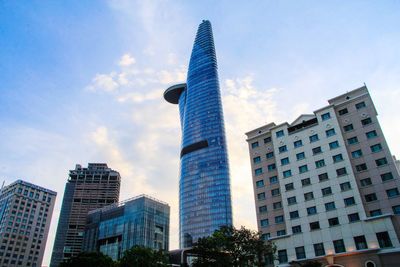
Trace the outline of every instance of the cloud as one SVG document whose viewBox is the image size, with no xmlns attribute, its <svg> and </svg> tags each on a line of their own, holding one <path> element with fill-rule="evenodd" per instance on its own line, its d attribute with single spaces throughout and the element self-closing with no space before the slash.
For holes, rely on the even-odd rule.
<svg viewBox="0 0 400 267">
<path fill-rule="evenodd" d="M 119 66 L 123 67 L 127 67 L 132 65 L 135 64 L 136 61 L 134 57 L 131 56 L 131 54 L 127 53 L 125 54 L 121 57 L 121 58 L 119 62 Z"/>
<path fill-rule="evenodd" d="M 87 86 L 86 89 L 90 91 L 99 91 L 112 92 L 116 90 L 119 86 L 118 82 L 115 80 L 116 76 L 117 76 L 115 72 L 111 72 L 110 74 L 96 74 L 92 81 L 91 85 Z"/>
</svg>

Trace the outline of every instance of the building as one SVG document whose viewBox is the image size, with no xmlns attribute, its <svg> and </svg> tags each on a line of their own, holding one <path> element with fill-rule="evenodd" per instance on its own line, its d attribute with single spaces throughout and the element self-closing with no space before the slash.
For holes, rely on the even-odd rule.
<svg viewBox="0 0 400 267">
<path fill-rule="evenodd" d="M 119 260 L 122 256 L 124 251 L 136 245 L 151 248 L 155 250 L 161 250 L 168 251 L 169 247 L 169 224 L 170 208 L 168 204 L 145 195 L 141 195 L 134 198 L 115 204 L 110 205 L 103 208 L 94 210 L 89 213 L 84 238 L 84 242 L 83 251 L 98 251 L 109 256 L 114 260 Z"/>
<path fill-rule="evenodd" d="M 178 84 L 167 89 L 164 94 L 164 99 L 173 104 L 179 104 L 180 119 L 182 133 L 179 194 L 180 222 L 180 248 L 190 247 L 198 238 L 210 235 L 222 225 L 232 225 L 232 215 L 229 168 L 223 116 L 218 77 L 216 57 L 211 25 L 210 21 L 203 21 L 199 26 L 191 55 L 186 84 Z"/>
<path fill-rule="evenodd" d="M 258 226 L 264 237 L 275 242 L 278 249 L 279 266 L 287 266 L 288 262 L 310 259 L 317 259 L 326 264 L 339 264 L 345 266 L 398 266 L 392 264 L 398 262 L 400 255 L 400 196 L 399 191 L 400 185 L 399 174 L 385 139 L 377 118 L 377 113 L 367 88 L 364 86 L 329 100 L 329 105 L 320 109 L 309 115 L 302 115 L 291 124 L 285 123 L 277 125 L 271 123 L 246 133 L 249 146 L 253 179 Z"/>
<path fill-rule="evenodd" d="M 107 164 L 101 163 L 89 163 L 87 168 L 83 168 L 78 164 L 74 170 L 70 170 L 68 180 L 65 189 L 57 231 L 52 254 L 50 267 L 58 267 L 61 262 L 81 252 L 82 248 L 83 236 L 86 223 L 86 217 L 89 211 L 100 208 L 115 203 L 119 202 L 120 182 L 120 174 L 116 171 L 108 168 Z"/>
<path fill-rule="evenodd" d="M 41 267 L 49 229 L 56 196 L 56 192 L 50 190 L 18 179 L 16 182 L 2 188 L 0 192 L 0 267 Z"/>
</svg>

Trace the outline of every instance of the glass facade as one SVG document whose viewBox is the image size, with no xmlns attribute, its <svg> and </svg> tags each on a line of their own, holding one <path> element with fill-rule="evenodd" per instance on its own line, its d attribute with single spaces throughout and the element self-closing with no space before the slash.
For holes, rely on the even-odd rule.
<svg viewBox="0 0 400 267">
<path fill-rule="evenodd" d="M 186 84 L 170 87 L 163 95 L 168 102 L 179 104 L 179 108 L 182 132 L 182 138 L 180 176 L 180 248 L 190 247 L 198 238 L 211 235 L 215 230 L 224 225 L 232 225 L 232 216 L 229 169 L 225 133 L 222 107 L 217 69 L 217 63 L 211 25 L 209 21 L 203 21 L 199 27 L 194 44 L 190 60 Z"/>
</svg>

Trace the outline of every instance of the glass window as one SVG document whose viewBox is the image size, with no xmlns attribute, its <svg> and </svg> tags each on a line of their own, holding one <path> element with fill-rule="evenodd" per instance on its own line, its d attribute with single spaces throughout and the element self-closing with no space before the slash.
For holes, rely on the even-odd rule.
<svg viewBox="0 0 400 267">
<path fill-rule="evenodd" d="M 361 186 L 364 187 L 368 186 L 372 184 L 372 182 L 370 178 L 364 178 L 366 179 L 361 179 L 360 182 Z"/>
<path fill-rule="evenodd" d="M 348 139 L 347 140 L 348 144 L 350 145 L 358 143 L 358 138 L 357 137 L 353 137 Z"/>
<path fill-rule="evenodd" d="M 267 212 L 267 207 L 268 206 L 264 205 L 259 207 L 259 211 L 260 213 L 264 213 Z"/>
<path fill-rule="evenodd" d="M 355 222 L 360 220 L 359 215 L 358 213 L 351 213 L 353 214 L 349 214 L 348 217 L 350 223 Z"/>
<path fill-rule="evenodd" d="M 348 109 L 346 108 L 339 110 L 338 112 L 340 116 L 344 115 L 348 113 Z"/>
<path fill-rule="evenodd" d="M 311 184 L 310 178 L 306 178 L 301 180 L 302 186 L 306 186 Z"/>
<path fill-rule="evenodd" d="M 354 129 L 353 124 L 347 124 L 349 125 L 345 125 L 343 128 L 345 132 L 348 132 L 353 130 Z"/>
<path fill-rule="evenodd" d="M 395 205 L 397 206 L 392 206 L 393 213 L 397 215 L 399 215 L 400 213 L 400 205 Z"/>
<path fill-rule="evenodd" d="M 360 236 L 358 236 L 354 237 L 354 242 L 356 246 L 356 248 L 357 250 L 366 249 L 368 248 L 366 240 L 364 235 Z"/>
<path fill-rule="evenodd" d="M 292 176 L 291 170 L 285 170 L 287 171 L 283 171 L 283 176 L 284 178 L 288 178 L 288 177 Z"/>
<path fill-rule="evenodd" d="M 328 112 L 321 115 L 322 122 L 323 121 L 327 120 L 331 118 L 330 115 L 330 113 Z"/>
<path fill-rule="evenodd" d="M 286 250 L 278 250 L 278 260 L 280 264 L 285 263 L 289 262 L 288 261 L 287 252 Z"/>
<path fill-rule="evenodd" d="M 338 217 L 336 217 L 328 219 L 328 222 L 330 227 L 334 226 L 339 225 L 339 222 Z"/>
<path fill-rule="evenodd" d="M 275 189 L 271 190 L 271 194 L 272 196 L 276 196 L 280 195 L 280 191 L 278 187 L 277 189 Z"/>
<path fill-rule="evenodd" d="M 376 233 L 376 236 L 378 240 L 380 248 L 384 248 L 393 247 L 392 243 L 389 236 L 388 232 L 384 231 L 386 232 L 382 232 Z"/>
<path fill-rule="evenodd" d="M 366 106 L 364 101 L 359 103 L 358 103 L 355 105 L 356 109 L 360 109 L 365 107 Z"/>
<path fill-rule="evenodd" d="M 378 167 L 388 164 L 386 157 L 385 157 L 383 158 L 382 158 L 375 160 L 376 166 Z"/>
<path fill-rule="evenodd" d="M 276 137 L 278 138 L 284 136 L 284 131 L 282 130 L 280 130 L 276 132 Z"/>
<path fill-rule="evenodd" d="M 287 151 L 287 147 L 288 146 L 285 145 L 281 146 L 278 148 L 280 153 L 286 152 Z"/>
<path fill-rule="evenodd" d="M 318 221 L 314 222 L 312 222 L 308 225 L 310 225 L 310 230 L 315 230 L 320 229 L 320 225 Z"/>
<path fill-rule="evenodd" d="M 299 153 L 297 153 L 296 156 L 297 160 L 301 160 L 305 158 L 305 153 L 303 152 Z"/>
<path fill-rule="evenodd" d="M 297 197 L 292 196 L 294 197 L 291 197 L 287 198 L 288 205 L 292 205 L 297 203 L 296 198 Z"/>
<path fill-rule="evenodd" d="M 271 137 L 268 137 L 264 138 L 264 143 L 268 143 L 271 142 Z"/>
<path fill-rule="evenodd" d="M 281 216 L 276 216 L 275 219 L 275 223 L 279 224 L 277 223 L 283 223 L 284 222 L 284 218 L 281 214 Z"/>
<path fill-rule="evenodd" d="M 266 158 L 269 159 L 274 157 L 274 153 L 272 152 L 270 152 L 266 154 Z"/>
<path fill-rule="evenodd" d="M 260 221 L 261 227 L 267 227 L 269 224 L 268 219 L 264 219 Z"/>
<path fill-rule="evenodd" d="M 374 153 L 378 152 L 382 150 L 382 147 L 380 143 L 370 146 L 371 152 Z"/>
<path fill-rule="evenodd" d="M 316 168 L 320 168 L 325 166 L 325 163 L 324 159 L 320 159 L 322 160 L 315 161 L 315 164 Z"/>
<path fill-rule="evenodd" d="M 317 211 L 316 206 L 311 206 L 313 207 L 308 207 L 307 210 L 307 214 L 309 215 L 313 215 L 317 213 Z"/>
<path fill-rule="evenodd" d="M 370 131 L 366 133 L 367 138 L 370 139 L 378 136 L 377 135 L 377 134 L 375 130 L 371 131 Z"/>
<path fill-rule="evenodd" d="M 325 131 L 326 133 L 326 137 L 330 137 L 335 135 L 336 134 L 334 129 L 330 129 Z"/>
<path fill-rule="evenodd" d="M 313 134 L 315 135 L 311 135 L 309 138 L 310 142 L 314 142 L 319 140 L 318 134 Z"/>
<path fill-rule="evenodd" d="M 259 147 L 259 143 L 257 141 L 252 143 L 251 142 L 251 146 L 253 149 Z"/>
<path fill-rule="evenodd" d="M 329 203 L 325 203 L 325 207 L 326 211 L 336 210 L 334 209 L 336 209 L 335 204 L 334 202 L 327 202 Z"/>
<path fill-rule="evenodd" d="M 303 173 L 308 171 L 308 169 L 307 165 L 301 165 L 303 166 L 299 166 L 299 173 Z"/>
<path fill-rule="evenodd" d="M 297 140 L 299 141 L 295 141 L 294 144 L 294 148 L 297 148 L 303 146 L 302 141 L 303 140 Z"/>
<path fill-rule="evenodd" d="M 358 158 L 362 156 L 363 154 L 362 155 L 362 150 L 360 149 L 358 150 L 354 150 L 356 151 L 351 152 L 352 157 L 354 158 Z"/>
<path fill-rule="evenodd" d="M 323 188 L 321 189 L 323 197 L 324 196 L 330 195 L 332 194 L 332 190 L 331 187 L 325 187 L 327 188 Z"/>
<path fill-rule="evenodd" d="M 351 185 L 350 182 L 345 182 L 340 184 L 341 191 L 346 191 L 351 189 Z"/>
<path fill-rule="evenodd" d="M 377 210 L 371 210 L 370 213 L 371 218 L 372 217 L 382 215 L 382 211 L 379 209 L 375 209 Z"/>
<path fill-rule="evenodd" d="M 289 164 L 289 158 L 287 157 L 282 159 L 281 160 L 281 165 L 285 165 Z"/>
<path fill-rule="evenodd" d="M 261 235 L 261 239 L 264 240 L 268 240 L 270 237 L 270 233 L 265 233 Z"/>
<path fill-rule="evenodd" d="M 355 200 L 354 197 L 348 197 L 350 198 L 345 198 L 344 200 L 345 206 L 350 206 L 355 204 Z"/>
<path fill-rule="evenodd" d="M 305 259 L 306 257 L 305 250 L 304 246 L 300 246 L 302 247 L 297 247 L 295 248 L 296 256 L 297 259 Z"/>
<path fill-rule="evenodd" d="M 254 169 L 256 170 L 254 171 L 256 176 L 261 175 L 263 173 L 262 168 L 256 168 L 258 169 Z"/>
<path fill-rule="evenodd" d="M 314 197 L 313 192 L 309 192 L 304 194 L 305 201 L 308 201 L 314 199 Z"/>
<path fill-rule="evenodd" d="M 332 156 L 333 162 L 336 163 L 342 161 L 343 161 L 343 157 L 342 154 L 339 154 Z"/>
<path fill-rule="evenodd" d="M 391 188 L 393 189 L 386 190 L 386 191 L 388 198 L 395 197 L 399 195 L 399 190 L 396 188 Z"/>
<path fill-rule="evenodd" d="M 333 243 L 335 251 L 335 253 L 341 253 L 346 251 L 345 246 L 343 239 L 339 239 L 341 240 L 334 240 Z"/>
<path fill-rule="evenodd" d="M 312 149 L 313 155 L 315 155 L 321 153 L 322 151 L 321 147 L 316 147 Z"/>
<path fill-rule="evenodd" d="M 371 118 L 368 118 L 361 120 L 362 125 L 364 126 L 368 125 L 372 123 L 372 119 Z"/>
<path fill-rule="evenodd" d="M 286 235 L 286 230 L 281 230 L 277 231 L 277 236 L 281 236 Z"/>
<path fill-rule="evenodd" d="M 320 256 L 325 255 L 325 252 L 323 243 L 316 243 L 318 244 L 313 244 L 314 248 L 315 256 Z"/>
<path fill-rule="evenodd" d="M 273 204 L 273 208 L 274 210 L 279 209 L 283 208 L 282 207 L 282 203 L 280 202 L 276 202 L 274 203 Z"/>
<path fill-rule="evenodd" d="M 293 211 L 289 213 L 290 217 L 290 219 L 294 219 L 299 218 L 299 214 L 298 211 Z"/>
<path fill-rule="evenodd" d="M 259 156 L 253 158 L 253 163 L 257 163 L 261 162 L 261 157 Z"/>
<path fill-rule="evenodd" d="M 294 184 L 292 183 L 287 183 L 289 184 L 285 184 L 285 187 L 286 191 L 289 191 L 294 189 Z"/>
<path fill-rule="evenodd" d="M 357 171 L 357 172 L 361 172 L 367 170 L 367 165 L 364 163 L 360 164 L 355 166 L 355 167 Z"/>
<path fill-rule="evenodd" d="M 260 188 L 258 187 L 264 187 L 264 180 L 260 180 L 256 181 L 256 187 Z"/>
<path fill-rule="evenodd" d="M 370 202 L 378 200 L 377 199 L 377 197 L 375 193 L 370 193 L 372 194 L 367 194 L 363 197 L 365 197 L 366 202 Z"/>
<path fill-rule="evenodd" d="M 330 142 L 329 145 L 329 147 L 331 150 L 339 147 L 339 142 L 337 141 L 333 141 L 335 142 Z"/>
<path fill-rule="evenodd" d="M 269 178 L 270 182 L 270 184 L 274 184 L 278 182 L 278 177 L 277 176 L 273 176 Z"/>
<path fill-rule="evenodd" d="M 276 165 L 273 163 L 274 164 L 269 164 L 267 167 L 269 172 L 270 171 L 274 171 L 276 169 Z"/>
<path fill-rule="evenodd" d="M 257 199 L 260 200 L 265 200 L 265 193 L 264 192 L 262 193 L 257 194 Z"/>
<path fill-rule="evenodd" d="M 293 226 L 292 229 L 292 233 L 294 234 L 301 233 L 302 232 L 301 227 L 301 225 L 296 225 L 298 226 Z"/>
<path fill-rule="evenodd" d="M 384 182 L 390 180 L 392 180 L 394 178 L 391 172 L 386 173 L 379 175 L 381 176 L 381 180 Z"/>
</svg>

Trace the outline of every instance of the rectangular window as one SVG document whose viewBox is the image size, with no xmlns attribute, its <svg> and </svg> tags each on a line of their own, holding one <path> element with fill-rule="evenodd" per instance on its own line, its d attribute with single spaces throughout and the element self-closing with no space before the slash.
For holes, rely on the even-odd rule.
<svg viewBox="0 0 400 267">
<path fill-rule="evenodd" d="M 386 157 L 385 157 L 383 158 L 382 158 L 375 160 L 376 166 L 379 167 L 385 165 L 389 164 L 388 163 Z"/>
<path fill-rule="evenodd" d="M 273 197 L 276 196 L 280 195 L 280 191 L 278 187 L 277 189 L 275 189 L 271 190 L 271 194 Z"/>
<path fill-rule="evenodd" d="M 324 159 L 320 159 L 322 160 L 315 161 L 315 164 L 316 168 L 320 168 L 325 166 L 325 163 Z"/>
<path fill-rule="evenodd" d="M 303 166 L 299 166 L 299 173 L 303 173 L 308 171 L 308 169 L 307 165 L 301 165 Z"/>
<path fill-rule="evenodd" d="M 256 181 L 256 186 L 257 188 L 264 187 L 264 180 L 260 180 Z"/>
<path fill-rule="evenodd" d="M 353 137 L 348 139 L 347 140 L 348 144 L 350 145 L 358 143 L 358 138 L 357 137 Z"/>
<path fill-rule="evenodd" d="M 372 119 L 371 118 L 368 118 L 361 120 L 362 125 L 364 126 L 368 125 L 372 123 Z"/>
<path fill-rule="evenodd" d="M 379 209 L 375 209 L 377 210 L 371 210 L 370 213 L 371 218 L 372 217 L 382 215 L 382 211 Z"/>
<path fill-rule="evenodd" d="M 318 134 L 313 134 L 315 135 L 311 135 L 309 138 L 310 142 L 311 143 L 319 140 Z"/>
<path fill-rule="evenodd" d="M 277 236 L 281 236 L 286 235 L 286 230 L 281 230 L 277 231 Z"/>
<path fill-rule="evenodd" d="M 314 197 L 313 192 L 309 192 L 304 194 L 305 201 L 308 201 L 314 199 Z"/>
<path fill-rule="evenodd" d="M 321 147 L 316 147 L 312 149 L 313 155 L 315 155 L 321 153 L 322 151 Z"/>
<path fill-rule="evenodd" d="M 355 222 L 360 220 L 359 214 L 357 213 L 351 213 L 353 214 L 349 214 L 348 217 L 350 223 Z"/>
<path fill-rule="evenodd" d="M 260 200 L 265 200 L 265 193 L 261 193 L 257 194 L 257 199 Z"/>
<path fill-rule="evenodd" d="M 335 204 L 334 202 L 327 202 L 329 203 L 325 203 L 325 207 L 326 211 L 336 210 L 334 209 L 336 209 Z"/>
<path fill-rule="evenodd" d="M 339 154 L 332 156 L 333 162 L 336 163 L 342 161 L 343 161 L 343 157 L 342 154 Z"/>
<path fill-rule="evenodd" d="M 356 109 L 360 109 L 366 107 L 364 100 L 363 102 L 358 103 L 355 105 Z"/>
<path fill-rule="evenodd" d="M 262 227 L 267 227 L 269 224 L 268 219 L 264 219 L 260 221 L 261 228 Z"/>
<path fill-rule="evenodd" d="M 345 125 L 343 128 L 345 132 L 348 132 L 353 130 L 354 129 L 353 124 L 347 124 L 349 125 Z"/>
<path fill-rule="evenodd" d="M 267 212 L 267 207 L 268 206 L 264 205 L 259 207 L 259 211 L 260 213 L 264 213 Z"/>
<path fill-rule="evenodd" d="M 371 146 L 370 145 L 371 152 L 374 153 L 378 152 L 382 150 L 382 145 L 379 143 Z"/>
<path fill-rule="evenodd" d="M 304 246 L 300 246 L 302 247 L 297 247 L 295 248 L 296 256 L 297 259 L 305 259 L 306 257 L 305 250 Z"/>
<path fill-rule="evenodd" d="M 331 187 L 325 187 L 327 188 L 323 188 L 321 189 L 323 197 L 324 196 L 330 195 L 332 194 L 332 190 Z"/>
<path fill-rule="evenodd" d="M 257 163 L 261 162 L 261 157 L 259 156 L 253 158 L 253 163 Z"/>
<path fill-rule="evenodd" d="M 259 143 L 258 142 L 254 142 L 250 144 L 252 145 L 251 146 L 253 149 L 259 147 Z"/>
<path fill-rule="evenodd" d="M 273 163 L 274 164 L 269 164 L 267 167 L 269 172 L 274 171 L 276 169 L 276 165 Z"/>
<path fill-rule="evenodd" d="M 305 154 L 306 153 L 302 152 L 297 154 L 296 155 L 297 160 L 301 160 L 305 158 Z"/>
<path fill-rule="evenodd" d="M 309 215 L 313 215 L 317 213 L 317 211 L 316 206 L 311 206 L 313 207 L 308 207 L 307 210 L 307 214 Z"/>
<path fill-rule="evenodd" d="M 284 131 L 282 130 L 280 130 L 276 132 L 276 137 L 278 138 L 284 136 Z"/>
<path fill-rule="evenodd" d="M 381 176 L 381 180 L 384 182 L 390 180 L 392 180 L 394 178 L 391 172 L 386 173 L 379 175 Z"/>
<path fill-rule="evenodd" d="M 367 138 L 369 139 L 377 137 L 377 133 L 374 129 L 373 131 L 370 131 L 366 133 Z"/>
<path fill-rule="evenodd" d="M 347 191 L 351 189 L 351 185 L 350 182 L 345 182 L 340 184 L 341 191 Z"/>
<path fill-rule="evenodd" d="M 345 206 L 350 206 L 355 204 L 355 200 L 354 197 L 348 197 L 350 198 L 345 198 L 344 200 Z"/>
<path fill-rule="evenodd" d="M 325 131 L 326 133 L 326 137 L 330 137 L 335 135 L 336 134 L 334 129 L 330 129 Z"/>
<path fill-rule="evenodd" d="M 392 206 L 393 213 L 397 215 L 400 215 L 400 205 L 395 205 L 397 206 Z"/>
<path fill-rule="evenodd" d="M 289 164 L 289 158 L 287 157 L 282 159 L 281 160 L 281 165 L 285 165 Z"/>
<path fill-rule="evenodd" d="M 339 222 L 338 217 L 336 217 L 328 219 L 328 222 L 330 227 L 334 226 L 339 225 Z"/>
<path fill-rule="evenodd" d="M 358 158 L 362 156 L 363 154 L 362 155 L 362 150 L 360 149 L 358 150 L 354 150 L 356 151 L 351 152 L 352 158 Z"/>
<path fill-rule="evenodd" d="M 299 218 L 299 214 L 298 211 L 293 211 L 289 213 L 290 217 L 290 219 L 295 219 Z"/>
<path fill-rule="evenodd" d="M 286 152 L 287 151 L 287 147 L 288 146 L 285 145 L 281 146 L 278 148 L 280 153 Z"/>
<path fill-rule="evenodd" d="M 267 240 L 270 238 L 270 233 L 265 233 L 261 235 L 261 239 L 266 241 Z"/>
<path fill-rule="evenodd" d="M 355 166 L 357 172 L 359 172 L 366 171 L 367 169 L 367 165 L 364 163 L 360 164 Z"/>
<path fill-rule="evenodd" d="M 289 262 L 288 261 L 287 252 L 286 250 L 278 250 L 278 260 L 280 264 L 285 263 Z"/>
<path fill-rule="evenodd" d="M 335 142 L 331 142 L 329 143 L 329 147 L 332 151 L 332 149 L 335 149 L 339 147 L 339 142 L 337 141 L 333 141 Z"/>
<path fill-rule="evenodd" d="M 301 180 L 302 186 L 306 186 L 311 184 L 310 178 L 306 178 Z"/>
<path fill-rule="evenodd" d="M 346 108 L 339 110 L 338 113 L 340 116 L 344 115 L 348 113 L 348 109 Z"/>
<path fill-rule="evenodd" d="M 293 197 L 291 197 L 287 198 L 288 205 L 292 205 L 297 203 L 296 198 L 294 195 Z"/>
<path fill-rule="evenodd" d="M 380 248 L 384 248 L 393 247 L 392 243 L 389 236 L 388 232 L 384 231 L 386 232 L 382 232 L 376 233 L 376 236 L 378 240 Z"/>
<path fill-rule="evenodd" d="M 320 256 L 325 255 L 325 252 L 323 243 L 316 243 L 318 244 L 313 244 L 315 255 L 316 256 Z"/>
<path fill-rule="evenodd" d="M 265 144 L 271 142 L 271 137 L 266 137 L 265 139 L 264 137 L 264 142 Z"/>
<path fill-rule="evenodd" d="M 386 191 L 388 198 L 396 197 L 399 196 L 399 192 L 398 188 L 391 188 L 393 189 L 386 190 Z"/>
<path fill-rule="evenodd" d="M 293 226 L 292 229 L 292 233 L 294 234 L 301 233 L 302 232 L 301 227 L 301 225 L 296 225 L 298 226 Z"/>
<path fill-rule="evenodd" d="M 297 140 L 299 141 L 295 141 L 294 144 L 294 148 L 297 148 L 303 146 L 302 141 L 303 140 Z"/>
<path fill-rule="evenodd" d="M 356 248 L 357 250 L 368 249 L 367 243 L 364 235 L 360 236 L 358 236 L 354 237 L 354 242 L 356 246 Z"/>
<path fill-rule="evenodd" d="M 328 112 L 321 115 L 322 122 L 323 121 L 327 120 L 331 118 L 330 115 L 330 113 Z"/>
<path fill-rule="evenodd" d="M 364 178 L 366 179 L 361 179 L 360 182 L 361 186 L 364 187 L 368 186 L 372 184 L 372 182 L 370 178 Z"/>
<path fill-rule="evenodd" d="M 283 176 L 284 178 L 288 178 L 288 177 L 292 176 L 291 170 L 285 170 L 287 171 L 283 171 Z"/>
<path fill-rule="evenodd" d="M 370 193 L 372 194 L 367 194 L 363 197 L 365 197 L 366 202 L 370 202 L 378 200 L 377 199 L 377 197 L 375 193 Z"/>
<path fill-rule="evenodd" d="M 287 183 L 289 184 L 285 184 L 285 187 L 286 191 L 289 191 L 294 189 L 294 184 L 292 183 Z"/>
<path fill-rule="evenodd" d="M 269 178 L 270 184 L 276 184 L 278 181 L 278 177 L 277 176 L 273 176 Z"/>
<path fill-rule="evenodd" d="M 262 168 L 256 168 L 258 169 L 254 169 L 256 170 L 254 171 L 256 176 L 261 175 L 263 172 Z"/>
<path fill-rule="evenodd" d="M 341 253 L 346 251 L 345 246 L 343 239 L 339 239 L 341 240 L 334 240 L 333 242 L 335 253 Z"/>
<path fill-rule="evenodd" d="M 320 229 L 320 225 L 318 221 L 314 222 L 312 222 L 308 225 L 310 225 L 310 230 L 315 230 Z"/>
<path fill-rule="evenodd" d="M 280 202 L 276 202 L 274 203 L 273 204 L 273 208 L 274 210 L 279 209 L 283 208 L 282 207 L 282 203 Z"/>
<path fill-rule="evenodd" d="M 272 152 L 270 152 L 266 154 L 266 158 L 269 159 L 274 157 L 274 153 Z"/>
<path fill-rule="evenodd" d="M 278 223 L 283 223 L 284 221 L 284 217 L 282 216 L 276 216 L 275 219 L 275 223 L 280 224 Z"/>
</svg>

